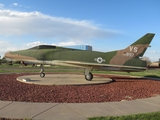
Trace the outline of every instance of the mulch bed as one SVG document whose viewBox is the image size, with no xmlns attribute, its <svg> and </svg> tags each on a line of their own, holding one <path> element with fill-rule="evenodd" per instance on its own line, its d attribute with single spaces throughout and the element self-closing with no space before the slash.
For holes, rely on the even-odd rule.
<svg viewBox="0 0 160 120">
<path fill-rule="evenodd" d="M 114 81 L 110 83 L 106 84 L 92 85 L 88 85 L 76 86 L 72 85 L 54 86 L 41 85 L 29 84 L 23 83 L 16 80 L 17 76 L 30 75 L 26 73 L 22 73 L 20 74 L 0 74 L 0 100 L 5 101 L 10 101 L 29 102 L 33 102 L 54 103 L 88 103 L 109 102 L 127 100 L 132 100 L 137 99 L 146 98 L 158 95 L 160 94 L 160 81 L 146 79 L 138 78 L 133 78 L 121 76 L 109 75 L 100 75 L 103 77 L 108 77 L 113 79 Z"/>
</svg>

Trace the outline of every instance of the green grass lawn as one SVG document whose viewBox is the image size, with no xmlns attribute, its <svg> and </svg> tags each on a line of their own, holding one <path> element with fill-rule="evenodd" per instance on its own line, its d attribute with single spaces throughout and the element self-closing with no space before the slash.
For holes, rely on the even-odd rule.
<svg viewBox="0 0 160 120">
<path fill-rule="evenodd" d="M 99 117 L 88 118 L 88 120 L 160 120 L 160 112 L 153 112 L 153 113 L 139 114 L 132 115 L 122 116 L 113 116 Z"/>
<path fill-rule="evenodd" d="M 0 65 L 0 73 L 6 73 L 13 72 L 20 73 L 24 72 L 26 73 L 30 73 L 34 72 L 39 73 L 40 69 L 40 67 L 39 66 L 35 67 L 30 66 L 32 65 L 24 66 L 23 66 L 19 64 L 7 65 L 5 64 L 3 65 L 4 64 Z M 92 73 L 95 74 L 114 74 L 123 75 L 136 76 L 140 76 L 151 77 L 160 78 L 160 69 L 155 69 L 151 70 L 147 70 L 143 72 L 133 72 L 129 73 L 125 72 L 111 71 L 103 71 L 93 70 Z M 67 72 L 82 73 L 83 75 L 84 71 L 83 69 L 74 68 L 63 66 L 49 66 L 51 67 L 45 66 L 44 69 L 45 72 L 54 72 L 52 73 L 59 72 Z M 21 69 L 18 69 L 19 68 Z"/>
</svg>

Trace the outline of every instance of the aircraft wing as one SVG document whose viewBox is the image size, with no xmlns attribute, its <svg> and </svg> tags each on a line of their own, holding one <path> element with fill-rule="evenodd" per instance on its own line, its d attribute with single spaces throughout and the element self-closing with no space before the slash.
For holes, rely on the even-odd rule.
<svg viewBox="0 0 160 120">
<path fill-rule="evenodd" d="M 19 59 L 19 60 L 27 62 L 30 62 L 38 64 L 42 64 L 55 65 L 67 66 L 76 67 L 82 68 L 86 69 L 84 68 L 100 69 L 104 70 L 119 71 L 126 71 L 130 72 L 137 71 L 143 71 L 147 69 L 146 67 L 139 67 L 133 66 L 117 65 L 109 64 L 93 63 L 87 62 L 71 61 L 56 60 L 50 61 L 35 60 L 27 59 Z"/>
<path fill-rule="evenodd" d="M 130 72 L 133 71 L 131 72 L 136 71 L 143 71 L 147 69 L 146 67 L 140 67 L 132 66 L 118 65 L 106 64 L 92 63 L 85 62 L 73 61 L 63 61 L 55 60 L 53 64 L 61 65 L 72 66 L 77 67 L 75 66 L 84 68 L 91 67 L 93 69 L 101 69 L 105 70 L 120 71 L 128 71 Z"/>
</svg>

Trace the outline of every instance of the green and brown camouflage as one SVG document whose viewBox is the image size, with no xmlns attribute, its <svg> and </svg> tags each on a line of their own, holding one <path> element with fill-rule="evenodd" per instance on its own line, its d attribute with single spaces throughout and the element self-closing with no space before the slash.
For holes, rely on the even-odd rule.
<svg viewBox="0 0 160 120">
<path fill-rule="evenodd" d="M 120 71 L 132 72 L 135 71 L 142 71 L 147 69 L 147 62 L 138 58 L 143 56 L 145 52 L 153 38 L 155 34 L 149 33 L 148 33 L 142 37 L 132 44 L 126 48 L 121 50 L 106 52 L 90 51 L 73 49 L 55 46 L 47 45 L 41 45 L 25 50 L 16 51 L 12 52 L 7 52 L 5 55 L 6 58 L 18 60 L 26 62 L 30 62 L 45 65 L 43 64 L 58 65 L 80 67 L 85 69 L 85 78 L 88 80 L 92 80 L 93 76 L 90 72 L 93 69 L 111 70 Z M 42 67 L 41 73 L 41 77 L 45 76 L 44 75 Z"/>
</svg>

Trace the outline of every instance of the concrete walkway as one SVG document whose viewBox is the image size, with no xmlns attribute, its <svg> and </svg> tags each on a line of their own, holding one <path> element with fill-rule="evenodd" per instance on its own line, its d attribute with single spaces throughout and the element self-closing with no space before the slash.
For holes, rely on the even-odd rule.
<svg viewBox="0 0 160 120">
<path fill-rule="evenodd" d="M 158 97 L 153 97 L 144 99 L 140 99 L 131 101 L 115 102 L 95 103 L 36 103 L 18 102 L 4 101 L 0 101 L 0 117 L 11 118 L 31 118 L 34 120 L 88 120 L 86 119 L 90 117 L 103 116 L 114 116 L 125 115 L 143 113 L 151 112 L 160 111 L 160 96 L 156 96 Z"/>
</svg>

